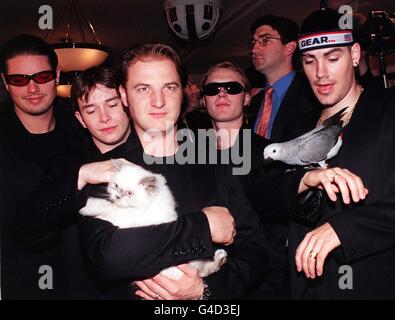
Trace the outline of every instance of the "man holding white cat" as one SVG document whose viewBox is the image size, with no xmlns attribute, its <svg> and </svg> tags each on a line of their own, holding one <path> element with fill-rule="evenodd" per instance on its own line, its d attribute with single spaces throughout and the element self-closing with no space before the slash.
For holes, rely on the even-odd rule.
<svg viewBox="0 0 395 320">
<path fill-rule="evenodd" d="M 124 283 L 123 298 L 130 298 L 133 294 L 129 285 L 131 281 L 153 276 L 165 267 L 176 264 L 184 274 L 178 282 L 162 276 L 154 277 L 162 286 L 153 284 L 156 289 L 148 295 L 139 290 L 137 295 L 149 299 L 205 299 L 210 295 L 213 299 L 238 298 L 243 297 L 248 287 L 266 274 L 268 259 L 264 237 L 259 227 L 259 220 L 250 207 L 239 186 L 231 175 L 228 167 L 217 165 L 207 165 L 177 164 L 174 158 L 178 150 L 178 143 L 175 136 L 176 130 L 175 124 L 179 115 L 182 98 L 182 89 L 180 81 L 180 66 L 178 58 L 174 51 L 165 45 L 156 44 L 139 46 L 130 50 L 124 55 L 122 67 L 123 79 L 120 91 L 123 103 L 129 106 L 134 129 L 122 149 L 116 148 L 111 153 L 112 157 L 124 157 L 128 160 L 152 171 L 164 175 L 177 203 L 178 227 L 170 230 L 165 237 L 158 230 L 165 227 L 161 225 L 142 228 L 119 229 L 106 221 L 84 216 L 81 225 L 82 240 L 92 267 L 102 277 L 115 283 Z M 203 279 L 198 276 L 196 270 L 184 263 L 190 260 L 213 256 L 215 248 L 211 241 L 224 244 L 231 244 L 235 235 L 233 219 L 228 221 L 221 232 L 217 232 L 220 219 L 207 219 L 205 215 L 214 217 L 225 216 L 231 211 L 237 226 L 237 237 L 233 245 L 224 247 L 230 257 L 219 271 Z M 84 181 L 90 164 L 80 169 L 80 188 L 92 180 Z M 149 166 L 144 160 L 148 158 L 158 161 Z M 141 229 L 151 229 L 151 234 L 142 235 Z M 144 282 L 137 281 L 138 286 L 144 286 L 151 279 Z M 189 232 L 189 238 L 180 236 Z M 166 164 L 172 158 L 174 164 Z M 137 240 L 141 241 L 140 246 L 135 245 Z M 185 239 L 181 243 L 177 238 Z M 164 165 L 157 164 L 161 160 Z"/>
</svg>

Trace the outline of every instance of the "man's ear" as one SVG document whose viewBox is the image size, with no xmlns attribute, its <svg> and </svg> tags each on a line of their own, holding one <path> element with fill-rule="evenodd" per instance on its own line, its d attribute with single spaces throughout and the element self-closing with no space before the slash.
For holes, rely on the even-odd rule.
<svg viewBox="0 0 395 320">
<path fill-rule="evenodd" d="M 120 93 L 122 103 L 124 106 L 128 106 L 126 95 L 126 91 L 124 87 L 121 84 L 119 87 L 119 95 Z"/>
<path fill-rule="evenodd" d="M 4 73 L 1 73 L 1 76 L 5 87 L 7 91 L 9 91 L 9 87 L 5 80 L 5 78 Z"/>
<path fill-rule="evenodd" d="M 249 93 L 250 92 L 245 92 L 243 103 L 243 106 L 246 107 L 250 105 L 251 97 Z"/>
<path fill-rule="evenodd" d="M 356 67 L 359 63 L 359 61 L 361 57 L 361 48 L 359 44 L 357 43 L 355 43 L 351 48 L 351 55 L 353 66 Z"/>
<path fill-rule="evenodd" d="M 57 67 L 56 70 L 56 85 L 59 85 L 60 79 L 60 73 L 61 71 L 59 67 Z"/>
<path fill-rule="evenodd" d="M 200 98 L 201 102 L 201 105 L 206 109 L 207 109 L 206 102 L 204 96 Z"/>
<path fill-rule="evenodd" d="M 76 111 L 75 114 L 76 117 L 81 124 L 84 128 L 88 128 L 87 127 L 79 111 Z"/>
<path fill-rule="evenodd" d="M 292 41 L 288 42 L 285 46 L 285 53 L 288 55 L 292 56 L 295 51 L 297 47 L 297 42 L 295 41 Z"/>
</svg>

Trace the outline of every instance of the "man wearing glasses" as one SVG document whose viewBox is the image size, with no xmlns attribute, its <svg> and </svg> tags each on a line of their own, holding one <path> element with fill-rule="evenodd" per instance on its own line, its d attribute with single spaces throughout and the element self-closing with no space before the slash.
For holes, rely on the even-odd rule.
<svg viewBox="0 0 395 320">
<path fill-rule="evenodd" d="M 250 47 L 252 59 L 255 69 L 266 77 L 266 83 L 261 83 L 265 90 L 253 97 L 250 108 L 251 119 L 249 124 L 257 134 L 275 142 L 283 141 L 294 137 L 284 136 L 287 126 L 294 122 L 299 115 L 311 111 L 318 104 L 304 76 L 297 74 L 293 69 L 293 63 L 296 59 L 298 27 L 296 23 L 289 19 L 272 15 L 265 15 L 255 20 L 252 24 L 250 28 L 252 36 Z"/>
<path fill-rule="evenodd" d="M 60 71 L 57 67 L 57 56 L 51 47 L 41 39 L 30 35 L 21 35 L 13 38 L 6 43 L 1 53 L 1 73 L 4 84 L 11 98 L 14 107 L 3 113 L 0 118 L 1 162 L 1 196 L 3 197 L 1 209 L 2 247 L 1 246 L 2 264 L 1 273 L 2 299 L 45 299 L 56 298 L 66 280 L 56 276 L 62 268 L 59 249 L 56 241 L 52 241 L 50 246 L 43 246 L 41 242 L 27 245 L 21 241 L 21 233 L 13 223 L 18 206 L 42 179 L 49 176 L 62 168 L 66 154 L 77 152 L 83 148 L 83 140 L 78 132 L 79 126 L 72 114 L 68 114 L 66 109 L 55 108 L 56 84 Z"/>
</svg>

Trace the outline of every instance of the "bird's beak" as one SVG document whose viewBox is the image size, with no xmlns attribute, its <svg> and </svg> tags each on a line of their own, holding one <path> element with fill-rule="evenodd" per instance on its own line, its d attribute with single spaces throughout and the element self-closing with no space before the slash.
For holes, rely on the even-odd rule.
<svg viewBox="0 0 395 320">
<path fill-rule="evenodd" d="M 269 157 L 265 157 L 263 161 L 264 165 L 268 165 L 273 162 L 273 159 Z"/>
</svg>

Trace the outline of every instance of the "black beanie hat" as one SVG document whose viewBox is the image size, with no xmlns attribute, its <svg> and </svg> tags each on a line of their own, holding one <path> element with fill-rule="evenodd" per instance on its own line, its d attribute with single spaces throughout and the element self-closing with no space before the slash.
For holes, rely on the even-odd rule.
<svg viewBox="0 0 395 320">
<path fill-rule="evenodd" d="M 340 29 L 339 22 L 342 16 L 338 12 L 328 8 L 324 8 L 314 12 L 311 14 L 304 20 L 300 29 L 298 40 L 299 48 L 301 52 L 330 47 L 348 46 L 353 44 L 353 37 L 351 29 Z"/>
</svg>

